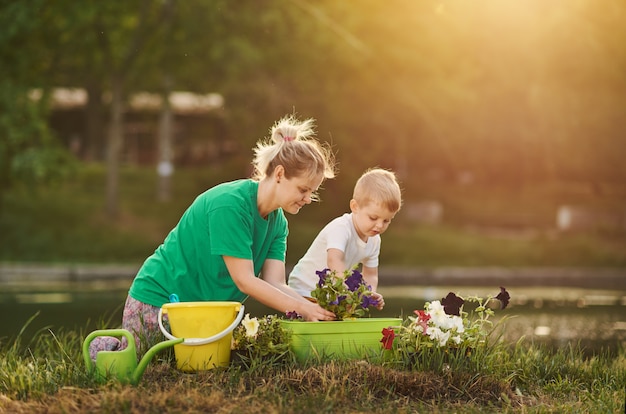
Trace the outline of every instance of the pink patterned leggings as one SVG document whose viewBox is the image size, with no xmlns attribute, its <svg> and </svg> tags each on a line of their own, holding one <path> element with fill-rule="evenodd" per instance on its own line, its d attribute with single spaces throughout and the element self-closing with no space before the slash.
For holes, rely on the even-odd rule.
<svg viewBox="0 0 626 414">
<path fill-rule="evenodd" d="M 122 328 L 128 330 L 134 337 L 135 343 L 139 358 L 153 345 L 165 339 L 159 328 L 158 321 L 159 308 L 141 302 L 128 296 L 126 300 L 123 312 Z M 103 336 L 95 338 L 91 343 L 89 350 L 91 359 L 95 361 L 96 355 L 99 351 L 111 351 L 122 350 L 126 348 L 127 344 L 126 338 L 119 339 L 114 337 Z M 163 317 L 164 327 L 169 330 L 169 323 L 166 313 Z"/>
</svg>

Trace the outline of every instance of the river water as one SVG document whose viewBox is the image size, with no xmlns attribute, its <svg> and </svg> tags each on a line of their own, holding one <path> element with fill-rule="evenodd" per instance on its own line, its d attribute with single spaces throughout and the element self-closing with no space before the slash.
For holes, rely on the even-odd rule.
<svg viewBox="0 0 626 414">
<path fill-rule="evenodd" d="M 525 288 L 518 287 L 508 289 L 512 301 L 507 309 L 496 312 L 494 320 L 506 315 L 504 334 L 505 341 L 514 342 L 520 339 L 559 347 L 578 344 L 591 351 L 603 349 L 614 351 L 626 345 L 626 291 L 570 288 Z M 13 342 L 19 335 L 24 346 L 39 332 L 51 330 L 56 333 L 74 329 L 85 335 L 95 329 L 120 327 L 122 311 L 128 288 L 128 281 L 97 281 L 89 283 L 40 283 L 36 285 L 5 287 L 0 294 L 0 311 L 3 316 L 0 326 L 0 342 Z M 384 311 L 372 311 L 372 317 L 394 317 L 412 315 L 414 310 L 423 308 L 426 301 L 439 300 L 451 291 L 462 297 L 475 296 L 484 297 L 497 294 L 499 289 L 465 286 L 387 286 L 380 289 L 385 298 L 386 304 Z M 252 317 L 278 313 L 250 299 L 245 302 L 246 310 Z"/>
</svg>

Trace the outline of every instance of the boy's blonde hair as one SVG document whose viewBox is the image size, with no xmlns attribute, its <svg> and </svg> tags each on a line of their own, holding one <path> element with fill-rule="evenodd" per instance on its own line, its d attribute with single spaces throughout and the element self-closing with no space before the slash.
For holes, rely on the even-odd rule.
<svg viewBox="0 0 626 414">
<path fill-rule="evenodd" d="M 305 176 L 312 177 L 322 174 L 325 179 L 334 178 L 335 174 L 335 163 L 334 156 L 328 146 L 320 144 L 315 138 L 314 119 L 298 120 L 292 115 L 288 115 L 277 121 L 270 131 L 271 137 L 258 142 L 254 151 L 255 155 L 252 163 L 254 168 L 252 178 L 259 181 L 272 174 L 275 168 L 279 165 L 283 166 L 286 178 Z"/>
<path fill-rule="evenodd" d="M 400 210 L 402 203 L 401 189 L 393 172 L 380 168 L 373 168 L 368 170 L 358 179 L 353 191 L 353 198 L 362 207 L 372 202 L 377 203 L 385 207 L 391 212 L 396 212 Z"/>
</svg>

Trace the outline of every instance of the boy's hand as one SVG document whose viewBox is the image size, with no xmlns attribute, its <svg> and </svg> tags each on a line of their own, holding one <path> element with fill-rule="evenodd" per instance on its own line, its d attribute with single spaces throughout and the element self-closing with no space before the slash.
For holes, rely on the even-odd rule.
<svg viewBox="0 0 626 414">
<path fill-rule="evenodd" d="M 382 310 L 383 309 L 385 304 L 383 296 L 380 293 L 374 292 L 372 293 L 372 297 L 378 301 L 378 303 L 376 307 L 378 310 Z"/>
</svg>

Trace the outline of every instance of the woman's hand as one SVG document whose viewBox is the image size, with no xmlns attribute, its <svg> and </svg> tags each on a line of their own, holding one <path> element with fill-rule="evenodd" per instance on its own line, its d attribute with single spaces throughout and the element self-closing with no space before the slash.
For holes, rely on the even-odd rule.
<svg viewBox="0 0 626 414">
<path fill-rule="evenodd" d="M 335 314 L 329 311 L 324 309 L 316 303 L 305 301 L 307 302 L 302 302 L 301 310 L 298 313 L 307 321 L 331 321 L 336 320 Z"/>
</svg>

